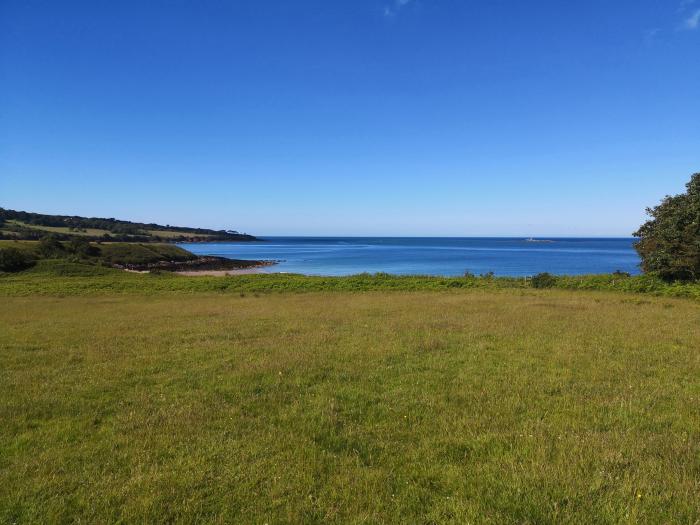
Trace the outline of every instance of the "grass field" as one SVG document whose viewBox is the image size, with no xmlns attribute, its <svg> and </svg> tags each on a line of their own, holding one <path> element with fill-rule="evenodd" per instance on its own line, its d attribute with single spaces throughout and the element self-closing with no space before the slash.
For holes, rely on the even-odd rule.
<svg viewBox="0 0 700 525">
<path fill-rule="evenodd" d="M 111 235 L 111 233 L 107 230 L 91 228 L 87 228 L 80 230 L 73 230 L 68 227 L 55 227 L 40 225 L 34 225 L 15 220 L 8 220 L 7 223 L 13 225 L 19 226 L 23 228 L 27 228 L 35 230 L 44 231 L 48 233 L 59 233 L 80 236 L 96 236 Z"/>
<path fill-rule="evenodd" d="M 38 295 L 11 297 L 31 280 L 48 285 L 46 267 L 0 280 L 0 523 L 210 522 L 221 523 L 698 523 L 700 514 L 700 302 L 624 293 L 549 290 L 480 288 L 434 291 L 269 293 L 197 291 L 196 285 L 185 294 L 148 288 L 149 283 L 200 283 L 214 280 L 132 275 L 140 285 L 114 292 L 67 288 L 67 282 L 98 282 L 97 273 L 50 275 L 59 285 Z M 118 282 L 112 270 L 96 269 L 106 281 Z"/>
<path fill-rule="evenodd" d="M 16 220 L 8 220 L 7 224 L 11 226 L 46 232 L 48 234 L 52 233 L 69 235 L 73 236 L 94 237 L 111 236 L 114 234 L 108 230 L 93 228 L 71 229 L 70 227 L 54 226 L 49 226 L 30 224 Z M 185 238 L 204 238 L 211 237 L 211 235 L 174 230 L 147 230 L 145 229 L 139 232 L 140 235 L 146 235 L 163 240 Z M 3 230 L 0 227 L 0 231 L 8 235 L 19 235 L 11 230 Z"/>
<path fill-rule="evenodd" d="M 198 234 L 189 232 L 179 231 L 153 230 L 145 230 L 147 234 L 165 239 L 171 239 L 184 237 L 185 238 L 204 238 L 211 237 L 211 235 L 205 234 Z"/>
<path fill-rule="evenodd" d="M 511 289 L 531 289 L 531 282 L 525 278 L 517 278 L 406 276 L 395 276 L 387 274 L 362 274 L 344 277 L 327 277 L 280 274 L 239 275 L 234 277 L 197 277 L 187 278 L 168 273 L 137 275 L 99 266 L 74 263 L 64 260 L 39 260 L 34 268 L 15 274 L 0 274 L 0 296 L 21 295 L 63 295 L 196 293 L 205 292 L 236 293 L 299 293 L 328 291 L 343 292 L 388 291 L 436 291 L 482 289 L 494 290 Z M 700 283 L 667 282 L 650 276 L 622 277 L 610 275 L 556 277 L 554 286 L 561 289 L 641 293 L 647 296 L 680 297 L 700 300 Z M 177 249 L 183 257 L 193 257 L 188 252 L 172 245 L 121 243 L 103 244 L 102 249 L 127 250 L 117 258 L 121 262 L 137 262 L 152 255 L 151 250 L 161 247 L 164 251 L 157 256 L 166 259 L 178 257 Z M 24 249 L 29 249 L 30 243 L 0 240 L 0 248 L 15 244 Z"/>
</svg>

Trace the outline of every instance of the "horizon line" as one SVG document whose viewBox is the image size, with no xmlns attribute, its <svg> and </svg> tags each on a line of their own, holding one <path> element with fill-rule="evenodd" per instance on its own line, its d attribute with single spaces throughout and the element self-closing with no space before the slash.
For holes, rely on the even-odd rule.
<svg viewBox="0 0 700 525">
<path fill-rule="evenodd" d="M 293 234 L 250 234 L 257 238 L 271 237 L 284 238 L 358 238 L 381 238 L 436 239 L 526 239 L 540 240 L 555 239 L 635 239 L 639 238 L 632 235 L 337 235 L 333 234 L 317 235 Z"/>
</svg>

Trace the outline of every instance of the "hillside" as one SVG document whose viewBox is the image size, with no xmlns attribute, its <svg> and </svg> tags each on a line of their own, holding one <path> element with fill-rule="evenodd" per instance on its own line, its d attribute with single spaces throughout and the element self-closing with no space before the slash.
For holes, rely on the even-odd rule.
<svg viewBox="0 0 700 525">
<path fill-rule="evenodd" d="M 103 275 L 99 268 L 107 267 L 145 272 L 174 271 L 220 271 L 252 268 L 274 264 L 274 261 L 244 260 L 210 256 L 198 256 L 179 246 L 165 243 L 101 242 L 88 242 L 81 239 L 69 241 L 55 241 L 51 239 L 39 241 L 0 240 L 0 276 L 38 266 L 39 271 L 57 271 L 60 276 L 68 269 L 68 274 L 92 275 L 95 270 L 97 275 Z M 8 269 L 7 260 L 2 257 L 9 251 L 18 253 L 21 261 L 15 260 L 15 267 Z"/>
<path fill-rule="evenodd" d="M 17 240 L 36 240 L 48 234 L 52 235 L 62 240 L 68 240 L 79 237 L 92 241 L 131 242 L 207 242 L 218 241 L 241 242 L 257 240 L 254 236 L 230 230 L 217 230 L 133 222 L 111 218 L 90 218 L 77 216 L 53 215 L 11 210 L 0 208 L 0 239 Z"/>
</svg>

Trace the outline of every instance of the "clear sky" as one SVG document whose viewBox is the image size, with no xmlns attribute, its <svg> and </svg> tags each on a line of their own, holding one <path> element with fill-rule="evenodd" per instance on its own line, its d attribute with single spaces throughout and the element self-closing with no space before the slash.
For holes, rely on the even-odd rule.
<svg viewBox="0 0 700 525">
<path fill-rule="evenodd" d="M 700 0 L 530 0 L 168 0 L 70 1 L 0 0 L 0 207 L 239 230 L 255 234 L 364 235 L 629 235 L 644 218 L 644 209 L 668 193 L 679 193 L 692 172 L 700 171 Z"/>
</svg>

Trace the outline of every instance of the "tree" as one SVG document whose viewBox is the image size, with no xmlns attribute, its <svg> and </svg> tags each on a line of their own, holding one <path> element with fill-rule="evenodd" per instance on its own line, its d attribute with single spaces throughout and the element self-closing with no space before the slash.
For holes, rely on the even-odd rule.
<svg viewBox="0 0 700 525">
<path fill-rule="evenodd" d="M 90 244 L 90 242 L 83 238 L 79 237 L 74 237 L 69 243 L 68 248 L 71 253 L 76 256 L 82 258 L 93 256 L 98 254 L 99 250 L 95 247 Z"/>
<path fill-rule="evenodd" d="M 530 281 L 532 288 L 553 288 L 556 284 L 556 277 L 546 272 L 544 272 L 533 276 Z"/>
<path fill-rule="evenodd" d="M 10 247 L 8 248 L 0 249 L 0 271 L 7 272 L 14 272 L 23 270 L 33 265 L 33 261 L 28 257 L 26 253 L 16 248 Z"/>
<path fill-rule="evenodd" d="M 64 252 L 63 246 L 59 240 L 54 236 L 49 235 L 41 238 L 39 242 L 38 249 L 42 257 L 47 258 L 58 258 L 63 256 Z"/>
<path fill-rule="evenodd" d="M 686 185 L 687 192 L 673 196 L 667 196 L 655 208 L 647 208 L 647 213 L 651 218 L 638 229 L 633 235 L 641 239 L 634 246 L 640 256 L 643 271 L 657 274 L 666 280 L 696 280 L 700 278 L 700 173 L 695 173 Z"/>
</svg>

